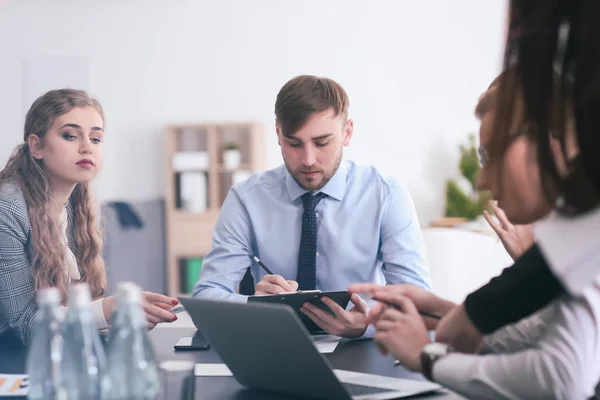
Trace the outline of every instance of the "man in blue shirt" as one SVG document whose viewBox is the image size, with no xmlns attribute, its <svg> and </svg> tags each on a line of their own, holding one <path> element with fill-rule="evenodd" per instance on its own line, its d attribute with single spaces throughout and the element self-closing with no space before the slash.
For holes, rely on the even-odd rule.
<svg viewBox="0 0 600 400">
<path fill-rule="evenodd" d="M 349 145 L 353 132 L 353 121 L 348 118 L 349 99 L 343 88 L 331 79 L 300 75 L 286 83 L 277 96 L 275 108 L 277 136 L 285 164 L 270 171 L 258 173 L 230 189 L 213 232 L 213 247 L 205 257 L 199 279 L 194 289 L 193 296 L 228 301 L 247 301 L 247 297 L 237 293 L 237 287 L 249 265 L 256 285 L 256 295 L 316 289 L 323 291 L 344 290 L 352 283 L 367 282 L 392 284 L 407 283 L 430 289 L 423 238 L 412 200 L 407 190 L 392 179 L 382 177 L 375 168 L 359 166 L 349 161 L 342 161 L 343 147 Z M 329 314 L 308 302 L 302 309 L 320 328 L 332 334 L 348 337 L 358 337 L 365 334 L 368 304 L 354 293 L 351 298 L 353 309 L 345 310 L 327 297 L 322 300 L 336 315 Z M 252 259 L 258 257 L 274 274 L 268 274 Z"/>
</svg>

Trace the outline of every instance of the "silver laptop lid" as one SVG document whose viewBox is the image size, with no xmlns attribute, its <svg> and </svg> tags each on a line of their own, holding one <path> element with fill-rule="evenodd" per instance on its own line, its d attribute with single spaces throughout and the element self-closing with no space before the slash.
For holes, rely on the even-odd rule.
<svg viewBox="0 0 600 400">
<path fill-rule="evenodd" d="M 221 302 L 191 298 L 179 298 L 192 318 L 196 326 L 205 336 L 232 372 L 239 383 L 247 387 L 311 397 L 346 400 L 352 399 L 337 378 L 326 358 L 319 353 L 310 339 L 308 332 L 293 310 L 287 306 L 264 304 L 245 304 Z"/>
</svg>

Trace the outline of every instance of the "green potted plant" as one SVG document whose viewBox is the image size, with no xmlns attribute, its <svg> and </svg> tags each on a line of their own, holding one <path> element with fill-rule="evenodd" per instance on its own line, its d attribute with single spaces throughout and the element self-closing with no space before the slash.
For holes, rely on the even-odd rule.
<svg viewBox="0 0 600 400">
<path fill-rule="evenodd" d="M 467 145 L 461 144 L 459 148 L 461 156 L 459 163 L 459 168 L 461 175 L 459 178 L 447 181 L 446 186 L 446 207 L 445 212 L 444 225 L 450 226 L 466 222 L 477 219 L 485 209 L 490 198 L 489 193 L 476 190 L 476 179 L 480 169 L 479 159 L 475 142 L 475 136 L 470 133 Z"/>
<path fill-rule="evenodd" d="M 230 170 L 234 170 L 240 167 L 241 161 L 241 153 L 239 147 L 236 143 L 230 142 L 224 146 L 223 158 L 223 162 L 226 169 Z"/>
</svg>

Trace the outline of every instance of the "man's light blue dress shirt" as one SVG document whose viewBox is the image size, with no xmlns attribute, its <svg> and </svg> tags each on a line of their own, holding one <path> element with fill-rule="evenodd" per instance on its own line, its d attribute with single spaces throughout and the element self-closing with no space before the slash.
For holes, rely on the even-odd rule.
<svg viewBox="0 0 600 400">
<path fill-rule="evenodd" d="M 423 238 L 413 203 L 408 191 L 394 180 L 381 176 L 375 168 L 356 165 L 349 161 L 342 161 L 334 176 L 320 191 L 326 194 L 316 207 L 317 225 L 316 289 L 323 291 L 346 290 L 351 283 L 368 282 L 392 284 L 409 283 L 428 289 L 430 285 Z M 213 235 L 212 249 L 206 254 L 198 281 L 193 292 L 193 296 L 211 299 L 244 302 L 248 298 L 237 293 L 237 287 L 249 265 L 255 282 L 259 282 L 266 273 L 251 257 L 256 256 L 273 272 L 289 280 L 296 280 L 303 209 L 301 196 L 308 191 L 301 188 L 283 165 L 272 170 L 255 174 L 247 180 L 231 188 L 223 205 Z"/>
</svg>

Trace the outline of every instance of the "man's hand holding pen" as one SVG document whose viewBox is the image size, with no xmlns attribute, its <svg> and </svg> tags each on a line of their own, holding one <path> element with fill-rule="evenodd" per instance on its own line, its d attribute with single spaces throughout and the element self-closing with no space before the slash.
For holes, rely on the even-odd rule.
<svg viewBox="0 0 600 400">
<path fill-rule="evenodd" d="M 255 287 L 255 295 L 262 295 L 283 293 L 296 292 L 298 288 L 298 282 L 291 280 L 287 280 L 280 275 L 274 274 L 258 257 L 254 256 L 253 259 L 267 273 Z"/>
<path fill-rule="evenodd" d="M 255 294 L 257 295 L 274 294 L 290 292 L 296 292 L 298 288 L 298 284 L 296 281 L 284 279 L 281 275 L 265 275 L 257 284 L 255 290 Z"/>
</svg>

